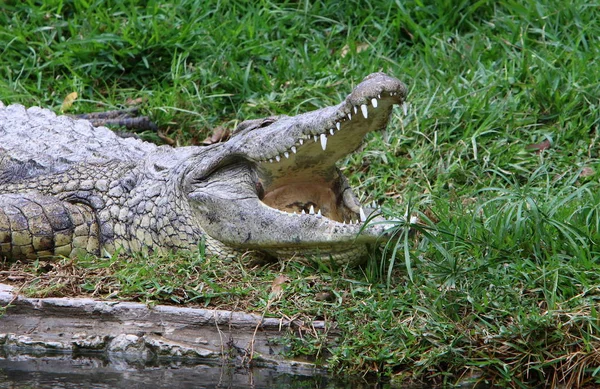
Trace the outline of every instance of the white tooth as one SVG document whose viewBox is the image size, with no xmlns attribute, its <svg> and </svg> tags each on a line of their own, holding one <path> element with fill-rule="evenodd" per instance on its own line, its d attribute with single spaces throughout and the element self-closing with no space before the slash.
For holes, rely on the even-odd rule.
<svg viewBox="0 0 600 389">
<path fill-rule="evenodd" d="M 341 129 L 341 125 L 340 122 L 336 122 L 336 127 L 338 131 Z"/>
<path fill-rule="evenodd" d="M 408 108 L 406 103 L 404 102 L 402 105 L 403 112 L 404 116 L 408 116 L 407 115 Z"/>
<path fill-rule="evenodd" d="M 289 158 L 289 152 L 285 151 L 284 154 L 285 157 L 288 158 Z"/>
<path fill-rule="evenodd" d="M 301 214 L 304 215 L 306 214 L 305 210 L 303 209 L 302 208 Z"/>
<path fill-rule="evenodd" d="M 377 204 L 376 201 L 373 201 L 372 204 L 372 208 L 377 208 Z"/>
<path fill-rule="evenodd" d="M 323 151 L 327 150 L 326 149 L 327 143 L 327 136 L 325 134 L 321 134 L 320 138 L 321 144 Z"/>
<path fill-rule="evenodd" d="M 342 224 L 345 225 L 346 223 L 344 219 Z"/>
<path fill-rule="evenodd" d="M 358 110 L 357 106 L 354 106 L 353 109 L 354 109 L 354 113 L 357 114 Z"/>
<path fill-rule="evenodd" d="M 381 99 L 381 95 L 379 93 L 377 98 L 380 99 Z"/>
<path fill-rule="evenodd" d="M 322 215 L 320 208 L 317 213 L 317 215 L 322 216 Z"/>
<path fill-rule="evenodd" d="M 314 141 L 317 142 L 318 140 L 318 136 L 316 135 L 314 135 Z"/>
<path fill-rule="evenodd" d="M 348 116 L 348 120 L 351 120 L 352 118 L 351 113 L 349 113 Z"/>
<path fill-rule="evenodd" d="M 291 150 L 294 154 L 297 153 L 297 149 L 294 145 L 293 147 L 292 145 Z"/>
<path fill-rule="evenodd" d="M 269 160 L 270 163 L 273 163 L 273 159 L 271 157 Z"/>
<path fill-rule="evenodd" d="M 304 141 L 301 137 L 298 141 L 300 145 L 303 145 Z"/>
<path fill-rule="evenodd" d="M 332 127 L 329 131 L 331 135 L 334 135 L 334 130 Z"/>
<path fill-rule="evenodd" d="M 278 154 L 275 158 L 278 163 L 281 159 L 279 155 Z"/>
<path fill-rule="evenodd" d="M 362 104 L 361 107 L 362 112 L 365 119 L 369 118 L 368 117 L 368 111 L 367 106 L 366 104 Z"/>
<path fill-rule="evenodd" d="M 359 225 L 357 224 L 359 224 L 359 220 L 357 219 L 355 222 L 355 224 Z"/>
<path fill-rule="evenodd" d="M 378 100 L 375 98 L 374 97 L 371 101 L 374 108 L 377 108 L 378 104 Z"/>
<path fill-rule="evenodd" d="M 315 213 L 314 207 L 315 206 L 311 205 L 309 210 L 309 214 L 314 215 Z"/>
<path fill-rule="evenodd" d="M 362 207 L 360 207 L 359 210 L 360 218 L 361 222 L 363 222 L 367 220 L 366 216 Z"/>
</svg>

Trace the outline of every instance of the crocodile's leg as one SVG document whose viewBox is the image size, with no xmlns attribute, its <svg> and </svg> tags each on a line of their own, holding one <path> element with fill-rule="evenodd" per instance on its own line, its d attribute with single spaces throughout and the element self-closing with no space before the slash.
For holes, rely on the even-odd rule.
<svg viewBox="0 0 600 389">
<path fill-rule="evenodd" d="M 41 256 L 63 255 L 71 256 L 86 252 L 99 255 L 99 229 L 94 212 L 87 206 L 83 204 L 75 204 L 60 200 L 54 197 L 33 192 L 21 194 L 0 194 L 0 256 L 12 259 L 34 259 Z"/>
</svg>

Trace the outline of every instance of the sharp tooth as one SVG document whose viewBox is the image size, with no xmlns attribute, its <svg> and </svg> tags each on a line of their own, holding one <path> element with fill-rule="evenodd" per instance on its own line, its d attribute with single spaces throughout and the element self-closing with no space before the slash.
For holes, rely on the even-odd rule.
<svg viewBox="0 0 600 389">
<path fill-rule="evenodd" d="M 289 152 L 285 151 L 284 154 L 285 158 L 289 158 Z"/>
<path fill-rule="evenodd" d="M 329 131 L 331 135 L 334 135 L 334 130 L 332 127 Z"/>
<path fill-rule="evenodd" d="M 377 97 L 379 99 L 381 99 L 381 95 L 379 93 Z"/>
<path fill-rule="evenodd" d="M 366 216 L 362 207 L 360 207 L 359 210 L 360 218 L 361 222 L 363 222 L 367 220 Z"/>
<path fill-rule="evenodd" d="M 372 208 L 375 208 L 373 209 L 377 208 L 377 204 L 375 200 L 373 200 L 372 204 Z"/>
<path fill-rule="evenodd" d="M 281 158 L 278 154 L 275 158 L 278 163 L 281 159 Z"/>
<path fill-rule="evenodd" d="M 291 150 L 294 154 L 297 153 L 297 149 L 294 145 L 293 147 L 292 145 Z"/>
<path fill-rule="evenodd" d="M 271 157 L 269 160 L 270 163 L 273 163 L 273 159 Z"/>
<path fill-rule="evenodd" d="M 304 141 L 301 137 L 298 141 L 300 145 L 303 145 Z"/>
<path fill-rule="evenodd" d="M 342 224 L 345 225 L 346 223 L 344 219 Z"/>
<path fill-rule="evenodd" d="M 348 120 L 351 120 L 352 118 L 351 113 L 349 113 L 348 116 Z"/>
<path fill-rule="evenodd" d="M 322 214 L 320 209 L 319 209 L 316 216 L 318 218 L 322 218 Z"/>
<path fill-rule="evenodd" d="M 301 212 L 302 215 L 305 215 L 306 213 L 304 209 L 302 209 Z"/>
<path fill-rule="evenodd" d="M 327 142 L 327 136 L 325 134 L 321 134 L 320 137 L 321 145 L 324 152 L 326 150 Z"/>
<path fill-rule="evenodd" d="M 371 101 L 374 108 L 377 108 L 378 104 L 378 100 L 375 98 L 374 97 Z"/>
<path fill-rule="evenodd" d="M 406 103 L 404 102 L 402 105 L 403 112 L 404 116 L 408 116 L 407 115 L 408 108 Z"/>
<path fill-rule="evenodd" d="M 341 125 L 340 122 L 336 122 L 336 124 L 335 124 L 338 131 L 341 129 Z"/>
<path fill-rule="evenodd" d="M 318 136 L 316 135 L 314 135 L 314 141 L 317 142 L 318 140 Z"/>
<path fill-rule="evenodd" d="M 359 107 L 355 106 L 352 108 L 354 109 L 354 113 L 357 114 L 358 110 L 358 108 Z"/>
<path fill-rule="evenodd" d="M 309 210 L 309 214 L 314 215 L 315 213 L 314 207 L 315 206 L 311 205 Z"/>
<path fill-rule="evenodd" d="M 359 225 L 357 224 L 359 224 L 359 220 L 357 219 L 355 222 L 355 224 Z"/>
<path fill-rule="evenodd" d="M 368 109 L 366 104 L 363 104 L 359 107 L 361 107 L 361 110 L 365 119 L 369 118 L 368 117 Z"/>
</svg>

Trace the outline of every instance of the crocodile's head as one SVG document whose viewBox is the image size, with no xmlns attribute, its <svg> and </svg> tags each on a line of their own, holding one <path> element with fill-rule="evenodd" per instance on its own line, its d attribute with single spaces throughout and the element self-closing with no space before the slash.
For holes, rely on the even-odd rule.
<svg viewBox="0 0 600 389">
<path fill-rule="evenodd" d="M 345 263 L 355 263 L 365 255 L 368 245 L 376 243 L 390 226 L 380 217 L 369 217 L 373 209 L 361 205 L 336 163 L 357 149 L 362 144 L 365 133 L 383 129 L 387 126 L 394 104 L 403 103 L 407 93 L 405 85 L 398 80 L 382 73 L 374 73 L 365 78 L 341 104 L 290 117 L 283 116 L 245 122 L 241 124 L 232 139 L 213 148 L 189 168 L 185 185 L 189 188 L 192 205 L 203 229 L 212 238 L 230 247 L 261 251 L 277 257 L 314 256 Z"/>
</svg>

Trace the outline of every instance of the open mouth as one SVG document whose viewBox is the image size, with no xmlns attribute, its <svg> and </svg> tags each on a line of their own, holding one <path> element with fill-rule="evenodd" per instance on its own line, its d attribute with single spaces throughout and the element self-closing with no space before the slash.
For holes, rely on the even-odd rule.
<svg viewBox="0 0 600 389">
<path fill-rule="evenodd" d="M 288 142 L 288 146 L 283 150 L 274 150 L 262 158 L 258 164 L 259 176 L 258 191 L 260 200 L 269 207 L 300 217 L 311 217 L 324 218 L 343 225 L 358 224 L 366 221 L 373 209 L 372 207 L 363 207 L 335 163 L 360 147 L 364 136 L 367 132 L 379 130 L 387 126 L 393 105 L 403 103 L 406 91 L 403 85 L 394 83 L 391 88 L 382 88 L 374 93 L 356 97 L 357 90 L 361 92 L 360 85 L 340 106 L 336 106 L 329 119 L 317 127 L 308 127 L 303 131 L 299 131 L 293 142 Z"/>
<path fill-rule="evenodd" d="M 366 133 L 386 128 L 394 105 L 403 103 L 407 92 L 405 85 L 397 79 L 381 73 L 375 73 L 364 79 L 342 103 L 302 114 L 251 120 L 240 126 L 230 141 L 223 144 L 231 158 L 224 161 L 216 157 L 213 163 L 223 167 L 194 184 L 193 203 L 197 210 L 197 215 L 204 218 L 202 226 L 208 235 L 233 247 L 264 252 L 279 258 L 297 255 L 327 258 L 340 263 L 351 263 L 362 259 L 371 244 L 377 244 L 391 226 L 386 220 L 373 214 L 374 208 L 362 205 L 336 164 L 361 146 Z M 215 207 L 222 210 L 217 217 L 214 211 Z M 206 165 L 207 156 L 203 156 L 202 163 Z"/>
</svg>

